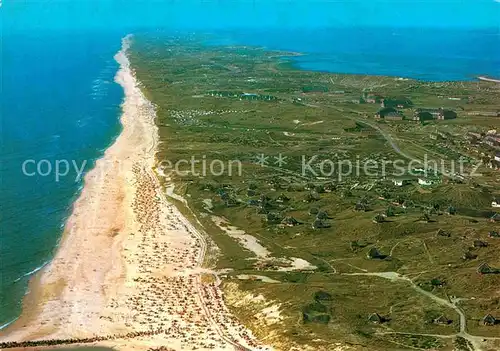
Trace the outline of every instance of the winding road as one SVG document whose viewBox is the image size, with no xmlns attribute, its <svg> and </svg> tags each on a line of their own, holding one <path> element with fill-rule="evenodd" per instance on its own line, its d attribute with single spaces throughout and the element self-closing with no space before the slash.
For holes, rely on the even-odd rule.
<svg viewBox="0 0 500 351">
<path fill-rule="evenodd" d="M 417 286 L 411 279 L 396 272 L 375 272 L 373 273 L 345 273 L 341 275 L 357 276 L 355 275 L 374 276 L 379 277 L 393 281 L 403 281 L 409 283 L 414 290 L 423 295 L 430 298 L 439 304 L 454 309 L 459 316 L 459 331 L 458 333 L 446 335 L 434 334 L 405 333 L 401 332 L 382 332 L 379 334 L 397 334 L 412 335 L 429 336 L 443 338 L 461 337 L 469 341 L 473 348 L 471 351 L 484 351 L 482 344 L 484 340 L 500 340 L 500 337 L 487 337 L 471 335 L 466 331 L 467 327 L 467 323 L 466 316 L 462 309 L 457 304 L 461 299 L 455 299 L 451 301 L 441 298 Z"/>
</svg>

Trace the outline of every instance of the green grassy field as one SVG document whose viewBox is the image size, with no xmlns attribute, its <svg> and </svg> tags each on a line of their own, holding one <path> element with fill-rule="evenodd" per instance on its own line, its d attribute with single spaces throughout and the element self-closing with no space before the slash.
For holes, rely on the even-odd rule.
<svg viewBox="0 0 500 351">
<path fill-rule="evenodd" d="M 418 176 L 410 177 L 404 186 L 394 186 L 395 159 L 411 170 L 410 159 L 444 160 L 446 171 L 461 158 L 469 160 L 464 167 L 468 173 L 479 156 L 470 150 L 464 135 L 469 131 L 483 131 L 500 126 L 500 119 L 470 116 L 465 112 L 500 107 L 499 85 L 485 82 L 428 83 L 394 78 L 331 74 L 296 70 L 285 54 L 244 47 L 204 47 L 195 40 L 180 40 L 144 35 L 135 38 L 131 58 L 144 92 L 157 108 L 161 144 L 157 156 L 159 167 L 184 161 L 177 172 L 168 167 L 163 170 L 175 185 L 175 193 L 185 198 L 189 207 L 182 210 L 196 220 L 215 245 L 206 264 L 224 272 L 223 279 L 227 301 L 238 317 L 260 336 L 284 349 L 294 346 L 330 350 L 335 343 L 347 343 L 354 348 L 375 350 L 422 349 L 452 349 L 462 342 L 460 338 L 446 337 L 459 331 L 458 308 L 465 312 L 469 334 L 490 337 L 500 337 L 500 326 L 481 326 L 480 319 L 489 313 L 500 317 L 500 274 L 479 275 L 475 270 L 482 262 L 500 268 L 500 239 L 487 238 L 488 231 L 498 230 L 500 225 L 487 221 L 494 212 L 490 205 L 494 196 L 500 194 L 499 172 L 479 166 L 482 176 L 458 178 L 439 174 L 435 185 L 423 187 L 417 183 Z M 357 103 L 366 91 L 411 99 L 415 107 L 450 108 L 458 113 L 458 119 L 420 123 L 411 120 L 413 109 L 404 109 L 405 121 L 377 121 L 372 117 L 380 108 L 379 104 Z M 356 172 L 358 161 L 362 166 L 368 160 L 379 164 L 369 171 Z M 272 307 L 279 310 L 279 318 L 268 318 L 261 312 Z M 271 278 L 273 283 L 255 279 L 240 279 L 241 274 Z M 328 301 L 318 301 L 313 297 L 319 290 L 331 296 Z M 397 272 L 403 280 L 374 275 L 383 272 Z M 375 324 L 367 319 L 374 312 L 387 319 Z M 432 322 L 441 315 L 451 320 L 447 326 Z M 487 248 L 473 248 L 475 239 L 488 242 Z M 241 235 L 256 239 L 258 244 L 245 243 Z M 376 258 L 366 256 L 375 249 L 383 256 Z M 476 257 L 468 261 L 461 258 L 467 251 Z M 383 171 L 379 166 L 385 160 L 393 161 Z M 346 159 L 355 166 L 347 175 Z M 261 296 L 265 302 L 257 303 L 249 297 Z M 446 133 L 446 138 L 431 138 L 435 133 Z M 455 308 L 450 307 L 454 296 L 460 299 Z M 312 157 L 311 169 L 303 167 Z M 293 265 L 297 258 L 306 265 Z M 450 100 L 446 97 L 458 97 L 462 100 Z"/>
</svg>

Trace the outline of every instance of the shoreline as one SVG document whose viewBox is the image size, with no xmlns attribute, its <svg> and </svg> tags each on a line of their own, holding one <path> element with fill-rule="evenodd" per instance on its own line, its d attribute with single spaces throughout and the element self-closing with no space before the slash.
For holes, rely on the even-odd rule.
<svg viewBox="0 0 500 351">
<path fill-rule="evenodd" d="M 123 130 L 85 177 L 82 190 L 67 221 L 56 253 L 51 262 L 31 277 L 28 292 L 24 298 L 21 316 L 0 332 L 0 347 L 26 347 L 25 341 L 36 341 L 38 346 L 54 346 L 49 341 L 57 339 L 60 345 L 78 345 L 79 341 L 87 345 L 139 350 L 167 346 L 173 350 L 199 349 L 233 350 L 235 346 L 247 351 L 268 349 L 258 343 L 250 332 L 238 322 L 225 306 L 219 286 L 212 283 L 203 283 L 201 277 L 206 248 L 205 238 L 168 199 L 153 169 L 159 138 L 154 105 L 143 95 L 127 56 L 127 51 L 131 44 L 131 35 L 122 40 L 122 49 L 114 56 L 120 67 L 114 79 L 125 89 L 120 120 Z"/>
<path fill-rule="evenodd" d="M 500 79 L 489 78 L 489 77 L 484 76 L 480 76 L 476 78 L 480 79 L 478 80 L 490 82 L 500 83 Z"/>
<path fill-rule="evenodd" d="M 46 303 L 44 296 L 47 292 L 47 285 L 53 285 L 53 281 L 51 281 L 51 275 L 58 274 L 57 270 L 55 266 L 58 260 L 64 260 L 67 253 L 68 242 L 75 239 L 71 232 L 74 230 L 76 218 L 80 216 L 84 206 L 82 203 L 89 197 L 89 188 L 99 183 L 105 175 L 106 167 L 106 163 L 114 160 L 110 154 L 123 136 L 126 125 L 124 106 L 127 95 L 125 91 L 122 103 L 122 110 L 120 118 L 121 130 L 119 134 L 114 138 L 102 156 L 94 161 L 94 166 L 84 177 L 81 190 L 72 205 L 72 210 L 64 225 L 64 229 L 60 239 L 56 247 L 56 251 L 54 257 L 43 265 L 43 266 L 31 275 L 27 292 L 22 301 L 22 311 L 19 317 L 0 330 L 0 342 L 3 338 L 12 339 L 12 334 L 17 335 L 21 329 L 26 328 L 27 325 L 37 321 L 41 318 L 40 311 L 41 306 Z M 120 67 L 115 76 L 115 80 L 125 90 L 129 87 L 125 86 L 126 82 L 123 79 L 130 69 L 128 61 L 125 54 L 129 47 L 130 43 L 130 35 L 122 39 L 122 48 L 115 56 L 115 60 L 119 63 Z M 60 294 L 49 293 L 50 299 L 56 301 L 60 296 Z M 20 339 L 26 339 L 22 335 Z"/>
</svg>

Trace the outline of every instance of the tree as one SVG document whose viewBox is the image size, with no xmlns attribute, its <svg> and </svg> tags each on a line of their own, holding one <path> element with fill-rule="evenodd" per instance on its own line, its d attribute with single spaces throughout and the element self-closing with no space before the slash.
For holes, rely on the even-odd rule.
<svg viewBox="0 0 500 351">
<path fill-rule="evenodd" d="M 352 192 L 349 190 L 345 190 L 342 194 L 341 196 L 344 198 L 350 197 L 352 196 Z"/>
<path fill-rule="evenodd" d="M 324 291 L 321 290 L 314 293 L 314 298 L 317 302 L 326 301 L 332 301 L 332 295 Z"/>
<path fill-rule="evenodd" d="M 455 207 L 451 206 L 449 206 L 447 210 L 448 214 L 453 215 L 455 215 L 457 211 Z"/>
<path fill-rule="evenodd" d="M 320 210 L 316 207 L 311 207 L 309 211 L 309 214 L 312 215 L 317 215 L 319 211 Z"/>
<path fill-rule="evenodd" d="M 395 212 L 394 207 L 390 206 L 386 209 L 386 215 L 387 217 L 391 217 L 395 216 Z"/>
</svg>

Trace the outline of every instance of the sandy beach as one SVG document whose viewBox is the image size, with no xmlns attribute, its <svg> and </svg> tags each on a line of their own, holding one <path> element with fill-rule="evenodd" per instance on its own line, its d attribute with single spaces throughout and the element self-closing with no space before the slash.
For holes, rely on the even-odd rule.
<svg viewBox="0 0 500 351">
<path fill-rule="evenodd" d="M 500 83 L 500 79 L 496 79 L 483 76 L 479 76 L 478 79 L 484 81 L 499 83 Z"/>
<path fill-rule="evenodd" d="M 52 262 L 41 271 L 30 285 L 31 293 L 27 296 L 23 316 L 0 334 L 0 348 L 31 346 L 70 345 L 105 346 L 123 350 L 260 350 L 268 349 L 258 343 L 251 333 L 233 317 L 224 304 L 222 292 L 217 285 L 218 279 L 211 283 L 202 282 L 201 275 L 206 248 L 205 238 L 167 199 L 154 171 L 158 132 L 155 122 L 155 108 L 142 94 L 126 55 L 132 38 L 128 37 L 123 40 L 123 48 L 115 57 L 121 67 L 115 79 L 123 87 L 125 94 L 122 117 L 123 131 L 85 178 L 85 186 L 67 222 L 60 247 Z M 36 341 L 32 344 L 21 342 Z"/>
</svg>

